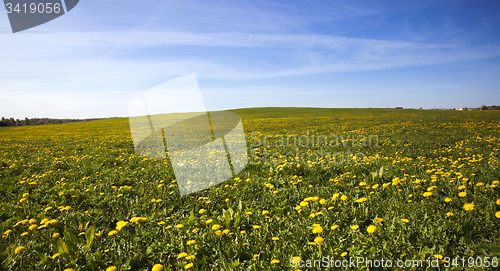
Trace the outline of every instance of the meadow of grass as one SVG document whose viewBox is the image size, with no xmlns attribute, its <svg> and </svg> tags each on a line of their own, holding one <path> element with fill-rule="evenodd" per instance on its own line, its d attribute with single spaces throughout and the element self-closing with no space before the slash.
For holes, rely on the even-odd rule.
<svg viewBox="0 0 500 271">
<path fill-rule="evenodd" d="M 127 118 L 52 125 L 0 128 L 0 270 L 160 270 L 160 265 L 166 270 L 316 270 L 320 268 L 291 268 L 290 258 L 312 260 L 327 257 L 336 260 L 360 257 L 375 260 L 423 260 L 424 267 L 406 269 L 425 269 L 429 259 L 439 258 L 439 267 L 431 270 L 462 270 L 462 259 L 454 264 L 453 259 L 460 256 L 470 266 L 470 259 L 500 259 L 500 111 L 462 111 L 366 109 L 258 108 L 234 110 L 241 117 L 245 131 L 251 163 L 236 177 L 208 189 L 180 197 L 169 159 L 146 159 L 135 154 Z M 336 135 L 340 144 L 296 146 L 279 143 L 280 136 L 307 135 Z M 373 135 L 379 143 L 361 144 L 358 140 Z M 312 153 L 345 154 L 344 160 Z M 367 269 L 360 265 L 349 269 Z"/>
</svg>

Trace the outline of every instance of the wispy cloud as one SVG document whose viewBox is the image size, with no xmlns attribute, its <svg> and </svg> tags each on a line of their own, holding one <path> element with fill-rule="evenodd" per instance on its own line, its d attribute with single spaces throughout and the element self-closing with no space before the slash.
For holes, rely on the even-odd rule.
<svg viewBox="0 0 500 271">
<path fill-rule="evenodd" d="M 161 32 L 75 33 L 73 32 L 35 35 L 21 35 L 2 44 L 5 49 L 0 57 L 4 64 L 0 70 L 10 78 L 23 75 L 22 70 L 28 75 L 40 74 L 43 66 L 48 65 L 58 73 L 66 74 L 70 71 L 84 75 L 100 76 L 122 74 L 127 79 L 135 73 L 155 74 L 155 69 L 166 75 L 179 75 L 197 71 L 199 76 L 208 78 L 233 79 L 242 78 L 246 79 L 304 75 L 309 74 L 346 71 L 375 70 L 422 65 L 427 65 L 496 57 L 500 55 L 500 46 L 472 46 L 452 44 L 416 43 L 319 35 L 288 35 L 233 33 L 177 33 Z M 237 61 L 224 59 L 224 51 L 217 51 L 216 48 L 260 48 L 259 54 L 253 59 L 244 51 L 227 52 Z M 141 58 L 141 51 L 153 50 L 158 56 Z M 280 56 L 272 49 L 287 49 L 288 54 Z M 235 65 L 248 60 L 249 65 Z"/>
</svg>

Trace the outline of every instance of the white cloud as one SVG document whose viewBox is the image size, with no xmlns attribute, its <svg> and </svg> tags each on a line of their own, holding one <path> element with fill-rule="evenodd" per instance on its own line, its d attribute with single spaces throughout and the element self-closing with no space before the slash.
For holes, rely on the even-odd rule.
<svg viewBox="0 0 500 271">
<path fill-rule="evenodd" d="M 144 71 L 174 76 L 195 72 L 201 77 L 222 79 L 261 78 L 287 76 L 344 71 L 373 70 L 444 63 L 496 57 L 500 55 L 500 47 L 468 47 L 463 45 L 416 43 L 315 35 L 276 35 L 266 34 L 220 33 L 210 34 L 202 33 L 128 32 L 106 33 L 95 32 L 93 33 L 62 33 L 31 35 L 19 35 L 14 38 L 10 38 L 3 43 L 0 58 L 3 64 L 0 70 L 4 77 L 2 81 L 17 77 L 38 77 L 51 78 L 53 73 L 65 75 L 72 72 L 84 77 L 89 74 L 91 79 L 100 80 L 100 77 L 111 77 L 120 74 L 127 78 L 143 76 Z M 232 53 L 235 59 L 224 60 L 224 54 L 219 51 L 209 55 L 211 48 L 258 48 L 262 49 L 256 59 L 249 59 L 248 65 L 234 65 L 246 62 L 248 57 L 244 51 Z M 159 54 L 156 59 L 141 58 L 140 52 L 144 50 L 154 50 Z M 286 49 L 291 53 L 282 57 L 274 53 L 273 48 Z M 174 56 L 179 47 L 190 47 L 189 52 Z M 170 51 L 167 57 L 161 51 Z M 50 70 L 52 74 L 45 74 Z"/>
</svg>

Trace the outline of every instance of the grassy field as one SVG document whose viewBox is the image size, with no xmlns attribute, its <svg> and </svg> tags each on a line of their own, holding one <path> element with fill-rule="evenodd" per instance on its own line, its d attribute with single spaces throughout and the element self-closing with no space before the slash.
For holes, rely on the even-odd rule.
<svg viewBox="0 0 500 271">
<path fill-rule="evenodd" d="M 500 260 L 500 111 L 458 111 L 362 109 L 257 108 L 233 110 L 241 116 L 246 135 L 250 162 L 238 176 L 208 189 L 181 197 L 169 161 L 165 159 L 146 159 L 135 154 L 127 118 L 55 125 L 0 128 L 0 270 L 107 270 L 160 270 L 192 270 L 319 270 L 318 267 L 290 267 L 313 260 L 327 259 L 339 262 L 360 257 L 373 260 L 392 260 L 394 270 L 398 261 L 422 260 L 423 266 L 405 269 L 463 270 L 462 266 L 489 262 L 490 266 Z M 429 260 L 435 260 L 440 267 L 428 267 Z M 367 269 L 360 264 L 347 270 Z"/>
</svg>

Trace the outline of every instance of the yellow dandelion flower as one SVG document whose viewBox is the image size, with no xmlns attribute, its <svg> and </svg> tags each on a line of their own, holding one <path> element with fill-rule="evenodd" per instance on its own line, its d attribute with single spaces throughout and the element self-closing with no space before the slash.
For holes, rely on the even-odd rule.
<svg viewBox="0 0 500 271">
<path fill-rule="evenodd" d="M 260 226 L 258 225 L 254 225 L 253 228 L 256 229 L 260 229 Z"/>
<path fill-rule="evenodd" d="M 53 219 L 52 219 L 48 221 L 44 224 L 48 226 L 57 224 L 59 222 L 57 220 Z"/>
<path fill-rule="evenodd" d="M 212 226 L 212 230 L 218 230 L 222 227 L 220 225 L 216 224 Z"/>
<path fill-rule="evenodd" d="M 375 218 L 374 221 L 374 223 L 379 223 L 383 222 L 384 219 L 382 218 Z"/>
<path fill-rule="evenodd" d="M 203 214 L 207 211 L 204 209 L 200 209 L 199 212 L 199 214 Z"/>
<path fill-rule="evenodd" d="M 446 216 L 447 214 L 448 218 L 449 216 L 453 216 L 454 214 L 451 212 L 447 212 Z"/>
<path fill-rule="evenodd" d="M 373 225 L 371 225 L 367 227 L 367 232 L 370 233 L 374 233 L 377 229 L 377 227 Z"/>
<path fill-rule="evenodd" d="M 459 195 L 459 197 L 466 197 L 467 193 L 465 192 L 461 192 L 457 195 Z"/>
<path fill-rule="evenodd" d="M 213 222 L 213 219 L 209 219 L 204 223 L 209 224 Z"/>
<path fill-rule="evenodd" d="M 159 264 L 155 264 L 152 268 L 152 271 L 162 271 L 163 269 L 163 265 Z"/>
<path fill-rule="evenodd" d="M 342 201 L 345 201 L 349 198 L 345 195 L 343 195 L 340 197 Z"/>
<path fill-rule="evenodd" d="M 3 233 L 2 238 L 6 238 L 12 231 L 13 230 L 7 230 Z"/>
<path fill-rule="evenodd" d="M 433 192 L 426 192 L 422 195 L 425 197 L 428 197 L 433 195 Z"/>
<path fill-rule="evenodd" d="M 474 209 L 474 204 L 472 203 L 466 203 L 465 205 L 464 203 L 463 209 L 467 211 L 470 211 Z"/>
<path fill-rule="evenodd" d="M 22 246 L 17 246 L 14 251 L 16 255 L 17 254 L 18 254 L 24 251 L 26 249 Z"/>
<path fill-rule="evenodd" d="M 356 202 L 361 203 L 366 201 L 369 199 L 362 197 L 364 198 L 360 198 L 356 200 Z"/>
<path fill-rule="evenodd" d="M 272 237 L 271 239 L 274 241 L 278 241 L 279 239 L 279 237 Z"/>
<path fill-rule="evenodd" d="M 409 223 L 410 221 L 407 219 L 401 219 L 401 221 L 405 223 Z"/>
<path fill-rule="evenodd" d="M 360 227 L 358 225 L 354 225 L 352 226 L 351 227 L 352 230 L 356 230 Z"/>
<path fill-rule="evenodd" d="M 123 221 L 118 221 L 116 224 L 116 230 L 121 231 L 122 229 L 123 228 L 129 224 L 129 222 Z"/>
<path fill-rule="evenodd" d="M 166 226 L 165 229 L 167 229 L 167 230 L 172 228 L 172 226 L 170 225 L 168 226 Z"/>
<path fill-rule="evenodd" d="M 106 271 L 115 271 L 118 269 L 114 266 L 110 266 L 106 268 Z"/>
<path fill-rule="evenodd" d="M 242 230 L 241 232 L 240 230 L 240 234 L 246 234 L 246 231 Z"/>
<path fill-rule="evenodd" d="M 146 222 L 148 220 L 144 217 L 134 217 L 130 219 L 130 222 L 133 223 L 137 224 L 141 223 L 141 224 Z"/>
<path fill-rule="evenodd" d="M 109 232 L 108 235 L 108 236 L 112 236 L 118 234 L 118 232 L 119 231 L 113 230 Z"/>
<path fill-rule="evenodd" d="M 24 236 L 28 234 L 28 232 L 23 232 L 23 234 L 22 232 L 20 236 Z"/>
<path fill-rule="evenodd" d="M 195 259 L 195 256 L 193 255 L 189 255 L 184 258 L 187 260 L 191 260 Z"/>
<path fill-rule="evenodd" d="M 54 259 L 60 255 L 59 253 L 55 253 L 52 257 L 51 255 L 51 258 Z"/>
<path fill-rule="evenodd" d="M 333 225 L 332 227 L 331 225 L 331 230 L 335 230 L 335 229 L 339 228 L 339 225 Z"/>
<path fill-rule="evenodd" d="M 223 235 L 222 231 L 218 230 L 214 232 L 216 233 L 215 234 L 218 236 L 222 236 Z"/>
<path fill-rule="evenodd" d="M 262 210 L 262 215 L 270 214 L 269 213 L 269 211 L 265 210 L 263 212 Z"/>
<path fill-rule="evenodd" d="M 317 226 L 313 228 L 312 231 L 314 234 L 318 234 L 323 232 L 323 228 L 321 226 Z"/>
<path fill-rule="evenodd" d="M 272 259 L 274 260 L 271 260 L 271 264 L 276 264 L 280 263 L 280 261 L 276 259 Z"/>
<path fill-rule="evenodd" d="M 496 212 L 495 216 L 498 218 L 500 218 L 500 211 L 498 212 Z"/>
<path fill-rule="evenodd" d="M 343 252 L 341 255 L 341 257 L 345 257 L 347 254 L 347 252 Z"/>
<path fill-rule="evenodd" d="M 500 199 L 497 199 L 496 204 L 499 205 L 500 205 Z"/>
<path fill-rule="evenodd" d="M 451 200 L 452 199 L 448 197 L 443 200 L 446 202 L 450 202 Z"/>
<path fill-rule="evenodd" d="M 183 228 L 185 226 L 182 224 L 177 224 L 175 227 L 179 229 Z"/>
<path fill-rule="evenodd" d="M 189 240 L 188 242 L 187 240 L 187 245 L 192 245 L 196 243 L 196 241 L 194 240 Z"/>
<path fill-rule="evenodd" d="M 60 234 L 58 233 L 54 233 L 52 236 L 52 238 L 56 239 L 60 237 Z"/>
<path fill-rule="evenodd" d="M 182 252 L 178 254 L 177 258 L 183 258 L 189 255 L 185 252 Z"/>
</svg>

